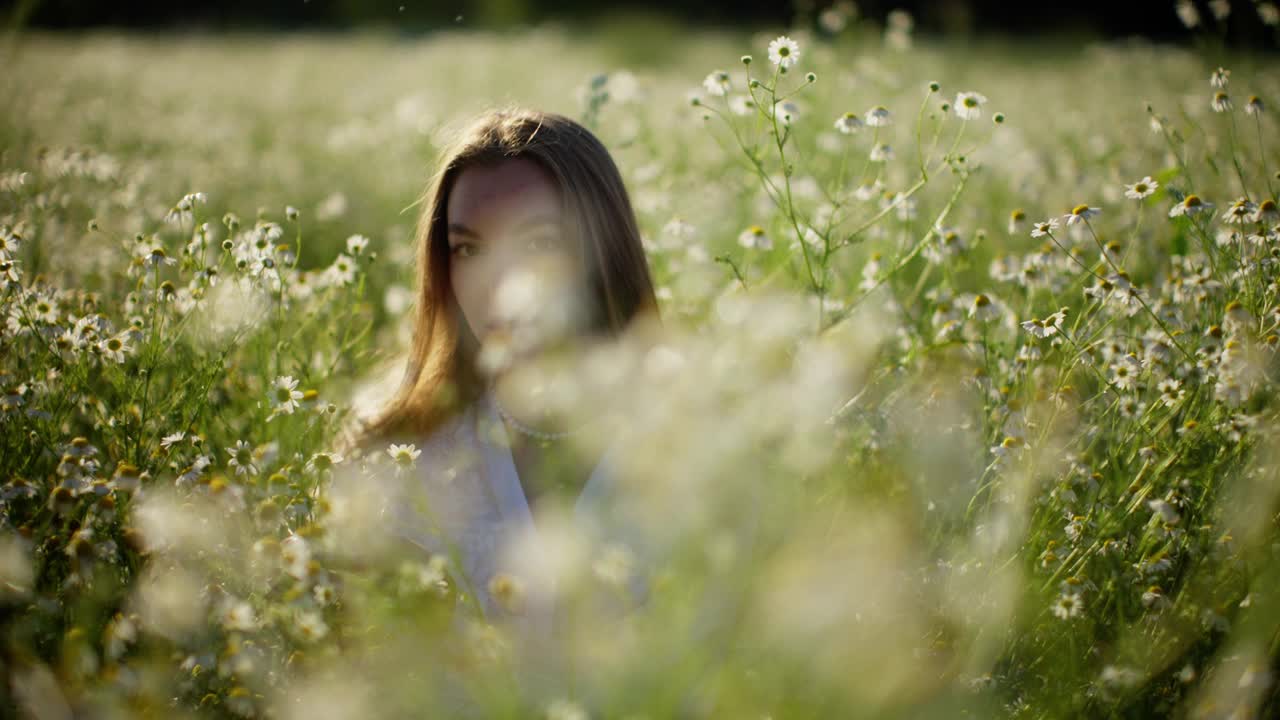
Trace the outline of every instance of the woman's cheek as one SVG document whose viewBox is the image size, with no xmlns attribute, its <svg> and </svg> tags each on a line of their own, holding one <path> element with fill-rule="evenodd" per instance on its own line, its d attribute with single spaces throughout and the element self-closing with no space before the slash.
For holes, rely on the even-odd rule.
<svg viewBox="0 0 1280 720">
<path fill-rule="evenodd" d="M 478 258 L 456 259 L 451 273 L 454 292 L 465 320 L 477 339 L 482 339 L 485 322 L 486 304 L 485 299 L 486 287 L 478 267 Z"/>
</svg>

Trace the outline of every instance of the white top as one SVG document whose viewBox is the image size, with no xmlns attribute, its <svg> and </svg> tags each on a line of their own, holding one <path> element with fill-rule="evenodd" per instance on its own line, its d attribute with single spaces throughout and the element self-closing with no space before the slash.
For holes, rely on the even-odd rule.
<svg viewBox="0 0 1280 720">
<path fill-rule="evenodd" d="M 537 655 L 536 670 L 544 675 L 556 672 L 543 654 L 557 627 L 555 567 L 563 552 L 562 537 L 544 538 L 537 527 L 515 466 L 506 429 L 490 391 L 423 440 L 416 468 L 404 490 L 409 496 L 394 499 L 386 515 L 393 532 L 428 552 L 450 555 L 447 540 L 456 545 L 458 563 L 450 561 L 450 571 L 457 586 L 471 589 L 487 620 L 511 628 L 523 649 Z M 640 532 L 617 510 L 618 488 L 610 463 L 618 448 L 615 440 L 592 471 L 573 507 L 571 527 L 577 550 L 586 552 L 585 563 L 589 573 L 593 562 L 622 545 L 633 560 L 627 582 L 633 607 L 644 603 L 648 596 L 647 571 L 651 554 Z M 507 608 L 490 593 L 490 581 L 499 573 L 515 578 L 523 588 L 523 607 Z M 617 592 L 599 598 L 609 610 L 623 617 L 628 610 Z"/>
<path fill-rule="evenodd" d="M 545 529 L 537 529 L 515 466 L 506 429 L 491 393 L 487 393 L 422 441 L 416 470 L 407 477 L 406 496 L 394 497 L 401 487 L 391 491 L 385 517 L 392 532 L 428 552 L 450 555 L 449 569 L 456 586 L 471 590 L 487 620 L 512 630 L 524 688 L 547 698 L 591 691 L 590 668 L 568 668 L 557 646 L 557 631 L 564 623 L 557 613 L 555 565 L 564 557 L 564 537 L 544 537 Z M 580 542 L 570 544 L 587 554 L 580 560 L 590 574 L 595 562 L 622 545 L 632 560 L 623 592 L 591 579 L 603 592 L 590 593 L 586 607 L 575 606 L 575 619 L 603 620 L 606 627 L 648 603 L 648 576 L 659 560 L 674 549 L 671 538 L 647 532 L 628 511 L 625 489 L 614 470 L 625 438 L 620 435 L 609 447 L 591 473 L 573 507 L 571 523 L 556 530 L 571 532 Z M 733 618 L 744 597 L 731 584 L 711 583 L 714 590 L 697 602 L 697 612 L 683 632 L 688 634 L 672 658 L 653 658 L 654 662 L 679 662 L 684 651 L 705 651 L 716 629 Z M 490 592 L 490 580 L 501 572 L 518 578 L 524 588 L 524 606 L 511 613 Z M 758 504 L 748 502 L 742 522 L 742 561 L 748 564 L 755 541 Z M 710 665 L 684 679 L 691 689 L 712 680 Z"/>
</svg>

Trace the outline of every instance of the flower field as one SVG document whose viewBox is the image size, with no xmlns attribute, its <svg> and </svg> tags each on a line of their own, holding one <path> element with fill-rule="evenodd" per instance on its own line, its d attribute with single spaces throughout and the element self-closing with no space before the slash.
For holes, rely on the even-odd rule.
<svg viewBox="0 0 1280 720">
<path fill-rule="evenodd" d="M 881 27 L 830 10 L 814 25 L 758 34 L 686 30 L 651 21 L 491 32 L 235 35 L 15 34 L 2 42 L 0 146 L 0 653 L 2 717 L 1036 717 L 1273 717 L 1280 712 L 1280 218 L 1280 63 L 1189 32 L 1187 44 L 919 37 L 903 12 Z M 575 682 L 527 683 L 505 624 L 480 615 L 445 557 L 402 544 L 384 521 L 389 479 L 433 472 L 413 443 L 369 450 L 347 446 L 348 430 L 396 386 L 410 339 L 418 199 L 447 136 L 476 112 L 511 103 L 562 113 L 585 123 L 610 148 L 630 191 L 662 307 L 661 343 L 600 348 L 571 383 L 548 383 L 563 402 L 600 402 L 627 417 L 636 435 L 620 458 L 632 525 L 667 548 L 644 606 L 618 618 L 590 604 L 646 570 L 626 544 L 587 544 L 547 520 L 569 614 L 557 651 Z M 498 593 L 519 608 L 518 577 Z"/>
</svg>

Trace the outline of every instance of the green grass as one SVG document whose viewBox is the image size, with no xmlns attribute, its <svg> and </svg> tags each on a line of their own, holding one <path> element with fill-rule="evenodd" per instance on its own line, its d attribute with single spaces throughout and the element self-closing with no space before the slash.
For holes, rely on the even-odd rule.
<svg viewBox="0 0 1280 720">
<path fill-rule="evenodd" d="M 1106 45 L 1061 38 L 915 38 L 911 50 L 895 49 L 864 24 L 831 39 L 797 29 L 800 63 L 779 77 L 765 49 L 777 34 L 703 33 L 621 20 L 595 29 L 553 25 L 516 33 L 293 35 L 18 35 L 0 86 L 0 218 L 12 280 L 0 296 L 1 663 L 16 710 L 66 702 L 110 714 L 302 716 L 317 707 L 344 716 L 452 715 L 457 701 L 492 716 L 710 717 L 1265 716 L 1276 711 L 1277 626 L 1277 217 L 1225 222 L 1237 197 L 1261 204 L 1280 186 L 1279 75 L 1274 58 L 1133 43 Z M 324 465 L 342 426 L 397 380 L 412 318 L 414 204 L 448 130 L 482 109 L 513 101 L 587 121 L 615 155 L 632 196 L 661 298 L 669 356 L 614 356 L 620 378 L 583 376 L 575 392 L 631 412 L 638 432 L 620 471 L 636 492 L 629 519 L 675 543 L 646 610 L 623 620 L 582 611 L 560 650 L 586 672 L 578 689 L 525 694 L 501 662 L 501 631 L 473 621 L 430 557 L 393 544 L 375 516 L 383 487 L 357 477 L 389 465 L 385 452 Z M 786 94 L 800 106 L 789 128 L 758 112 L 738 116 L 701 86 L 714 69 L 730 72 L 730 96 L 746 94 L 749 68 L 757 105 Z M 567 593 L 589 597 L 613 576 L 592 570 L 606 548 L 566 546 Z M 843 136 L 834 121 L 885 106 L 892 124 Z M 1084 204 L 1102 213 L 1033 239 L 1033 225 Z M 1213 112 L 1210 73 L 1229 66 L 1232 111 Z M 270 248 L 281 286 L 240 257 L 258 241 Z M 970 90 L 988 99 L 966 122 L 941 106 Z M 1192 192 L 1214 204 L 1213 212 L 1171 218 L 1168 211 Z M 292 413 L 275 409 L 279 377 L 306 393 Z M 342 273 L 335 260 L 355 233 L 371 240 Z M 1021 324 L 1060 312 L 1053 333 L 1039 338 Z M 1160 186 L 1142 201 L 1123 193 L 1146 175 Z M 770 242 L 749 249 L 739 239 L 754 225 Z M 190 193 L 204 194 L 172 223 L 164 219 Z M 867 160 L 877 142 L 893 148 L 887 163 Z M 1244 111 L 1251 94 L 1266 104 L 1259 116 Z M 158 246 L 174 264 L 146 262 Z M 706 610 L 717 597 L 737 610 Z"/>
</svg>

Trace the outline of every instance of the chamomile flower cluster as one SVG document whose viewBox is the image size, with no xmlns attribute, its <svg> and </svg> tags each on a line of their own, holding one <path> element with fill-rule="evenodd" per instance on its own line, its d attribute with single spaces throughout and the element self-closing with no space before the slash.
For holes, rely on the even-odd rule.
<svg viewBox="0 0 1280 720">
<path fill-rule="evenodd" d="M 139 707 L 167 707 L 175 714 L 596 717 L 670 714 L 670 702 L 691 700 L 703 713 L 783 715 L 818 699 L 829 716 L 865 715 L 868 707 L 928 716 L 942 697 L 958 714 L 1122 715 L 1142 707 L 1259 716 L 1273 682 L 1274 600 L 1267 584 L 1278 536 L 1265 509 L 1275 507 L 1280 215 L 1269 102 L 1280 89 L 1262 59 L 1228 69 L 1180 49 L 1104 44 L 1035 67 L 1009 63 L 1003 52 L 962 54 L 917 34 L 911 14 L 862 19 L 851 2 L 815 7 L 813 23 L 754 37 L 745 45 L 692 33 L 680 44 L 700 51 L 636 72 L 618 70 L 585 76 L 574 115 L 599 136 L 622 171 L 663 321 L 650 336 L 620 333 L 572 373 L 513 372 L 508 379 L 544 404 L 597 411 L 575 439 L 538 448 L 549 469 L 606 457 L 580 508 L 614 495 L 623 502 L 595 529 L 566 489 L 547 488 L 515 425 L 426 417 L 426 408 L 466 407 L 474 388 L 462 382 L 436 397 L 399 397 L 425 413 L 363 443 L 347 442 L 390 398 L 414 354 L 422 291 L 416 270 L 430 254 L 404 191 L 424 182 L 423 164 L 406 161 L 484 95 L 574 99 L 562 82 L 584 65 L 614 66 L 625 53 L 554 33 L 444 34 L 429 43 L 361 43 L 360 56 L 386 70 L 352 84 L 359 102 L 333 102 L 352 53 L 340 37 L 293 47 L 283 63 L 268 43 L 206 42 L 197 67 L 158 45 L 117 38 L 40 38 L 5 69 L 24 82 L 15 87 L 9 147 L 0 159 L 0 634 L 20 661 L 3 677 L 22 713 L 129 715 Z M 525 632 L 554 605 L 556 656 L 573 665 L 581 693 L 512 680 L 544 677 L 521 663 Z M 1229 21 L 1277 24 L 1275 3 L 1178 3 L 1168 11 L 1200 32 Z M 695 688 L 688 657 L 710 658 L 714 697 Z M 527 287 L 500 292 L 503 313 L 529 310 Z M 470 359 L 466 352 L 420 358 L 431 369 Z M 671 691 L 660 696 L 635 692 L 636 677 Z M 468 81 L 429 86 L 421 69 Z"/>
</svg>

